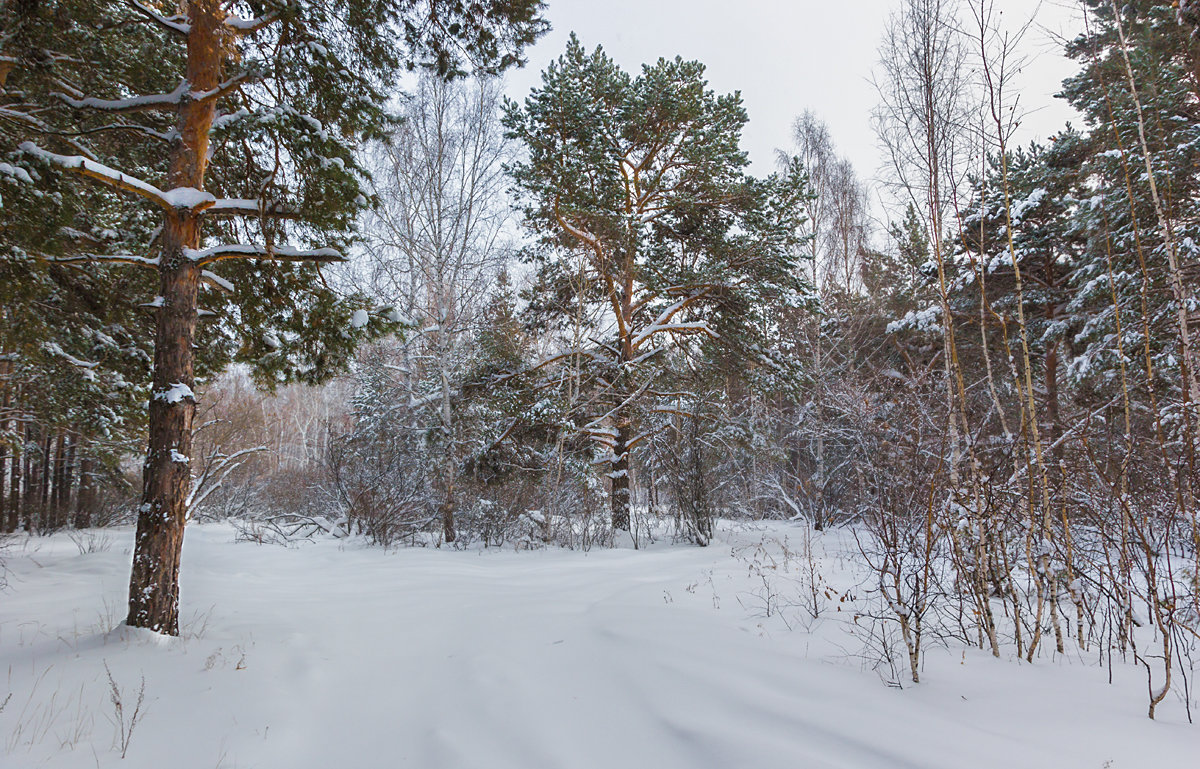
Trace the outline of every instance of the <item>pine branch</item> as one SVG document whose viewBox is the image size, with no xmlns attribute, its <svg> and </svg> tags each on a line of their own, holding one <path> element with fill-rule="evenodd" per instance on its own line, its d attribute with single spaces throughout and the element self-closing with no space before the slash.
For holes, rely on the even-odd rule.
<svg viewBox="0 0 1200 769">
<path fill-rule="evenodd" d="M 106 112 L 125 113 L 156 110 L 173 109 L 189 94 L 191 84 L 184 79 L 172 92 L 165 94 L 156 94 L 113 100 L 90 97 L 76 98 L 64 93 L 56 92 L 51 95 L 75 109 L 92 109 Z"/>
<path fill-rule="evenodd" d="M 76 173 L 114 189 L 136 195 L 152 201 L 164 208 L 170 209 L 175 208 L 168 200 L 166 194 L 155 186 L 82 156 L 70 156 L 60 155 L 43 149 L 28 141 L 20 144 L 18 150 L 41 159 L 59 167 Z"/>
<path fill-rule="evenodd" d="M 202 270 L 201 274 L 201 278 L 206 284 L 226 293 L 232 293 L 236 290 L 234 284 L 210 271 L 206 270 Z"/>
<path fill-rule="evenodd" d="M 189 93 L 188 95 L 193 99 L 197 101 L 202 101 L 220 98 L 230 93 L 238 88 L 244 83 L 250 80 L 252 73 L 249 71 L 244 71 L 218 85 L 217 87 L 208 91 Z"/>
<path fill-rule="evenodd" d="M 177 15 L 170 17 L 165 17 L 137 0 L 127 0 L 129 5 L 160 27 L 172 33 L 181 35 L 185 37 L 190 33 L 191 29 L 190 25 L 186 23 L 185 17 Z"/>
<path fill-rule="evenodd" d="M 134 255 L 124 254 L 105 255 L 101 254 L 85 254 L 71 257 L 47 257 L 48 262 L 73 266 L 84 266 L 99 263 L 130 264 L 155 269 L 159 266 L 160 261 L 157 257 L 151 258 Z"/>
<path fill-rule="evenodd" d="M 269 249 L 263 246 L 243 244 L 230 244 L 197 251 L 193 250 L 185 250 L 185 256 L 201 265 L 205 265 L 231 259 L 256 259 L 276 261 L 297 262 L 334 263 L 345 261 L 345 257 L 335 249 L 327 248 L 303 250 L 285 246 L 279 246 Z"/>
<path fill-rule="evenodd" d="M 60 137 L 79 137 L 109 131 L 115 131 L 122 130 L 134 132 L 166 142 L 171 142 L 174 136 L 174 132 L 167 132 L 157 131 L 148 127 L 134 124 L 122 123 L 107 125 L 73 131 L 44 131 L 48 134 Z"/>
<path fill-rule="evenodd" d="M 250 35 L 281 19 L 280 11 L 276 10 L 257 18 L 245 19 L 235 16 L 230 16 L 226 18 L 224 23 L 235 35 L 240 36 Z"/>
<path fill-rule="evenodd" d="M 251 199 L 219 199 L 213 205 L 206 209 L 205 213 L 210 216 L 248 216 L 262 218 L 299 218 L 301 214 L 298 210 L 277 202 L 270 202 Z"/>
</svg>

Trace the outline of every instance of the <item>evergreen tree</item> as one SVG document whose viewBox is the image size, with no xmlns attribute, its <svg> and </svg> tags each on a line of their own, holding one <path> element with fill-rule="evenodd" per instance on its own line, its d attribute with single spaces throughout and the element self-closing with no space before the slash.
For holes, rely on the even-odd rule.
<svg viewBox="0 0 1200 769">
<path fill-rule="evenodd" d="M 8 156 L 1 173 L 50 212 L 45 227 L 27 217 L 14 223 L 36 259 L 65 260 L 89 270 L 112 263 L 134 264 L 156 273 L 153 381 L 149 403 L 149 439 L 131 582 L 129 624 L 171 634 L 178 633 L 178 571 L 190 478 L 189 464 L 198 348 L 215 355 L 214 369 L 231 359 L 249 362 L 261 382 L 321 381 L 346 363 L 356 342 L 395 326 L 385 311 L 369 313 L 364 297 L 342 298 L 324 282 L 318 265 L 338 261 L 353 239 L 356 216 L 372 202 L 355 151 L 358 140 L 383 137 L 392 119 L 385 108 L 399 70 L 426 65 L 447 78 L 474 69 L 499 70 L 519 61 L 521 49 L 544 29 L 540 0 L 494 0 L 482 4 L 432 0 L 190 0 L 179 5 L 153 0 L 28 0 L 3 9 L 3 104 Z M 202 285 L 215 286 L 216 320 L 210 330 L 197 332 Z M 77 218 L 90 225 L 79 248 L 60 245 Z M 96 183 L 87 193 L 69 192 L 63 173 Z"/>
<path fill-rule="evenodd" d="M 1200 43 L 1170 3 L 1143 0 L 1114 5 L 1106 0 L 1087 0 L 1089 29 L 1068 45 L 1067 54 L 1081 63 L 1082 70 L 1064 83 L 1063 96 L 1086 117 L 1090 150 L 1084 159 L 1091 195 L 1079 211 L 1079 229 L 1090 234 L 1087 262 L 1080 267 L 1073 304 L 1077 309 L 1092 308 L 1094 316 L 1080 332 L 1083 345 L 1073 371 L 1079 378 L 1095 382 L 1116 382 L 1123 356 L 1144 353 L 1149 367 L 1137 366 L 1125 373 L 1144 379 L 1150 370 L 1157 381 L 1144 383 L 1177 400 L 1196 401 L 1194 364 L 1189 371 L 1195 322 L 1188 316 L 1195 301 L 1186 271 L 1195 267 L 1200 239 L 1200 177 L 1194 171 L 1200 159 L 1200 104 L 1194 75 Z"/>
<path fill-rule="evenodd" d="M 633 76 L 623 71 L 599 47 L 590 55 L 573 35 L 564 54 L 543 73 L 542 85 L 521 104 L 509 102 L 505 122 L 513 137 L 525 143 L 529 158 L 512 166 L 512 176 L 525 198 L 524 211 L 529 228 L 541 237 L 539 299 L 533 309 L 560 321 L 570 314 L 574 262 L 566 257 L 574 249 L 586 255 L 588 301 L 605 309 L 605 319 L 595 332 L 609 336 L 587 352 L 590 364 L 604 370 L 606 407 L 588 427 L 607 444 L 613 527 L 628 530 L 630 501 L 629 454 L 639 439 L 639 412 L 655 394 L 654 379 L 664 364 L 663 351 L 685 339 L 703 336 L 748 362 L 755 353 L 756 314 L 770 307 L 805 304 L 810 294 L 799 276 L 795 247 L 805 191 L 803 169 L 791 162 L 786 173 L 758 181 L 743 173 L 748 160 L 738 144 L 746 118 L 739 94 L 717 95 L 707 88 L 700 62 L 662 59 Z"/>
<path fill-rule="evenodd" d="M 1072 354 L 1074 337 L 1089 320 L 1070 301 L 1088 245 L 1086 235 L 1078 226 L 1078 211 L 1089 199 L 1081 166 L 1089 150 L 1086 138 L 1070 128 L 1053 137 L 1048 146 L 1033 144 L 1029 149 L 1010 152 L 1006 162 L 991 157 L 985 178 L 974 180 L 972 198 L 965 206 L 952 291 L 956 322 L 964 328 L 963 339 L 977 339 L 986 334 L 980 354 L 993 353 L 1010 364 L 996 369 L 990 386 L 1008 396 L 1020 390 L 1018 364 L 1023 358 L 1015 354 L 1021 317 L 1025 319 L 1032 372 L 1039 398 L 1038 412 L 1056 460 L 1062 460 L 1063 410 L 1068 405 L 1062 392 Z M 1020 291 L 1015 279 L 1017 267 L 1022 278 Z M 966 346 L 961 355 L 971 356 L 973 346 Z"/>
</svg>

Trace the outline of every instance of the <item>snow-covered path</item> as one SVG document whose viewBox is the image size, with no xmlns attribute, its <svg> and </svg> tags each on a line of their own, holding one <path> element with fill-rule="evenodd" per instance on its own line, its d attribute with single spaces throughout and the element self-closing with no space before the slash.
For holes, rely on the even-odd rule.
<svg viewBox="0 0 1200 769">
<path fill-rule="evenodd" d="M 778 618 L 755 616 L 755 582 L 730 547 L 762 539 L 762 531 L 727 532 L 709 549 L 664 546 L 645 551 L 383 551 L 327 541 L 292 549 L 235 543 L 229 526 L 191 527 L 184 554 L 185 639 L 173 642 L 125 630 L 107 632 L 122 616 L 130 531 L 115 531 L 109 551 L 83 554 L 66 538 L 33 541 L 26 551 L 9 554 L 10 588 L 0 595 L 0 697 L 14 693 L 0 716 L 0 766 L 313 769 L 384 767 L 520 769 L 797 769 L 809 767 L 1191 767 L 1200 755 L 1200 728 L 1180 724 L 1181 706 L 1155 724 L 1144 719 L 1138 670 L 1118 669 L 1114 687 L 1106 684 L 1106 672 L 1081 663 L 1025 665 L 968 652 L 934 654 L 922 686 L 890 689 L 857 661 L 841 616 L 789 631 Z M 144 676 L 146 700 L 124 761 L 116 749 L 105 662 L 121 690 L 127 717 Z"/>
</svg>

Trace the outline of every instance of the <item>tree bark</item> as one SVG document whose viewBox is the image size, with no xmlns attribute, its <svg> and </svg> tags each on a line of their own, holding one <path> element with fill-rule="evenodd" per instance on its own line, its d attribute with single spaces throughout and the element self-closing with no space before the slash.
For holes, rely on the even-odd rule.
<svg viewBox="0 0 1200 769">
<path fill-rule="evenodd" d="M 159 268 L 161 305 L 157 311 L 153 381 L 149 412 L 149 443 L 143 471 L 143 495 L 139 512 L 130 584 L 128 625 L 178 636 L 179 567 L 186 519 L 186 503 L 191 483 L 189 463 L 195 410 L 193 346 L 198 310 L 199 265 L 186 256 L 185 249 L 198 249 L 201 227 L 199 211 L 179 208 L 167 214 L 162 233 L 162 249 Z M 208 155 L 209 135 L 215 111 L 215 99 L 188 99 L 180 109 L 179 137 L 172 145 L 166 189 L 186 188 L 203 189 Z M 220 81 L 222 66 L 221 38 L 224 13 L 219 0 L 192 0 L 188 3 L 187 78 L 193 92 L 215 91 Z"/>
<path fill-rule="evenodd" d="M 33 461 L 34 455 L 34 429 L 31 424 L 27 424 L 25 430 L 25 438 L 22 452 L 23 456 L 23 463 L 21 484 L 22 490 L 20 499 L 21 505 L 21 511 L 24 521 L 23 528 L 26 533 L 32 533 L 33 525 L 35 477 L 36 466 Z"/>
<path fill-rule="evenodd" d="M 441 514 L 445 543 L 453 543 L 456 538 L 454 515 L 455 503 L 455 477 L 457 470 L 455 459 L 455 426 L 453 420 L 454 416 L 451 399 L 451 388 L 447 366 L 448 344 L 440 343 L 440 370 L 442 395 L 441 414 L 443 437 L 445 441 L 443 463 L 444 484 Z M 440 338 L 445 332 L 438 332 Z M 444 313 L 439 314 L 444 317 Z"/>
<path fill-rule="evenodd" d="M 56 530 L 63 527 L 66 522 L 66 514 L 64 498 L 64 493 L 67 489 L 67 437 L 65 431 L 60 430 L 55 439 L 54 449 L 53 476 L 50 506 L 50 515 L 51 527 Z"/>
<path fill-rule="evenodd" d="M 16 517 L 10 517 L 8 504 L 11 485 L 8 480 L 8 470 L 10 457 L 16 463 L 16 447 L 15 432 L 11 432 L 7 434 L 12 437 L 12 447 L 6 440 L 0 440 L 0 532 L 10 533 L 16 529 Z M 5 365 L 5 378 L 3 384 L 3 398 L 0 404 L 0 434 L 5 433 L 9 423 L 9 419 L 11 404 L 11 386 L 9 382 L 11 363 Z"/>
<path fill-rule="evenodd" d="M 10 531 L 15 531 L 20 524 L 21 500 L 21 462 L 23 450 L 23 444 L 19 420 L 14 417 L 13 422 L 13 443 L 11 451 L 11 462 L 9 470 L 9 481 L 7 505 L 7 514 Z"/>
<path fill-rule="evenodd" d="M 74 514 L 74 526 L 78 529 L 89 528 L 92 524 L 92 516 L 95 498 L 94 460 L 88 450 L 87 443 L 81 439 L 79 450 L 80 459 L 79 484 Z"/>
<path fill-rule="evenodd" d="M 613 450 L 614 457 L 611 466 L 611 509 L 613 530 L 631 531 L 630 508 L 629 445 L 631 422 L 624 413 L 619 412 L 616 417 L 616 434 Z"/>
<path fill-rule="evenodd" d="M 42 429 L 40 434 L 44 435 L 40 448 L 40 469 L 38 475 L 37 494 L 39 522 L 39 531 L 44 534 L 51 530 L 51 522 L 49 509 L 52 465 L 51 459 L 52 441 L 50 433 Z"/>
<path fill-rule="evenodd" d="M 79 437 L 73 433 L 68 433 L 67 437 L 66 448 L 63 491 L 60 497 L 61 508 L 60 512 L 65 526 L 72 522 L 72 503 L 77 482 L 78 464 L 78 451 Z"/>
</svg>

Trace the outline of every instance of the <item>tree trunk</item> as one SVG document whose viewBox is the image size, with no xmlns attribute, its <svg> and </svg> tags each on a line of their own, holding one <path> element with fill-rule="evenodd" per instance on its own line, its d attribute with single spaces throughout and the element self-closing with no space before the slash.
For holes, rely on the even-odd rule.
<svg viewBox="0 0 1200 769">
<path fill-rule="evenodd" d="M 453 543 L 456 538 L 454 515 L 454 481 L 452 467 L 448 466 L 445 468 L 444 493 L 440 511 L 443 526 L 444 538 L 445 543 Z"/>
<path fill-rule="evenodd" d="M 15 531 L 19 525 L 20 520 L 21 488 L 21 462 L 23 450 L 23 444 L 19 420 L 13 418 L 13 440 L 9 473 L 9 483 L 7 505 L 7 515 L 9 523 L 9 531 Z"/>
<path fill-rule="evenodd" d="M 630 516 L 630 498 L 629 453 L 628 444 L 631 424 L 629 419 L 623 412 L 616 415 L 616 434 L 613 450 L 614 457 L 611 466 L 610 476 L 611 480 L 611 509 L 613 530 L 629 531 L 631 527 Z"/>
<path fill-rule="evenodd" d="M 439 359 L 442 393 L 441 416 L 443 436 L 445 442 L 443 464 L 444 483 L 441 513 L 445 543 L 453 543 L 456 538 L 454 515 L 455 503 L 455 478 L 457 467 L 454 459 L 455 449 L 455 434 L 451 396 L 451 388 L 447 366 L 448 345 L 441 343 Z M 444 313 L 439 313 L 439 317 L 444 317 Z M 438 332 L 440 337 L 445 332 Z"/>
<path fill-rule="evenodd" d="M 94 461 L 88 450 L 86 442 L 82 441 L 79 450 L 80 458 L 79 485 L 74 514 L 74 526 L 78 529 L 89 528 L 92 524 L 92 516 L 95 499 Z"/>
<path fill-rule="evenodd" d="M 70 523 L 72 509 L 72 499 L 77 481 L 77 462 L 78 454 L 77 450 L 79 439 L 77 435 L 67 433 L 63 489 L 60 498 L 61 507 L 60 512 L 64 527 Z"/>
<path fill-rule="evenodd" d="M 51 523 L 49 506 L 50 500 L 51 476 L 52 465 L 51 461 L 52 439 L 48 431 L 43 431 L 44 435 L 40 448 L 40 469 L 38 477 L 38 489 L 37 493 L 39 522 L 39 532 L 46 533 L 51 530 Z"/>
<path fill-rule="evenodd" d="M 201 221 L 197 210 L 179 209 L 167 214 L 162 233 L 162 248 L 159 268 L 161 305 L 157 311 L 152 393 L 149 408 L 149 443 L 143 471 L 143 494 L 138 519 L 130 584 L 128 625 L 178 636 L 178 576 L 191 479 L 189 465 L 195 408 L 193 347 L 198 305 L 199 266 L 185 255 L 185 250 L 199 247 Z M 187 100 L 180 109 L 179 136 L 172 146 L 166 189 L 203 188 L 210 132 L 215 110 L 215 99 Z M 219 85 L 222 67 L 221 32 L 224 16 L 220 0 L 192 0 L 188 4 L 187 78 L 193 92 L 212 91 Z"/>
<path fill-rule="evenodd" d="M 64 498 L 64 492 L 67 488 L 67 439 L 65 431 L 60 430 L 57 435 L 54 446 L 53 477 L 53 484 L 50 503 L 50 515 L 51 527 L 56 530 L 62 528 L 66 522 L 66 514 Z"/>
<path fill-rule="evenodd" d="M 22 452 L 23 456 L 23 464 L 21 484 L 22 492 L 20 500 L 21 504 L 21 511 L 24 521 L 23 529 L 27 533 L 32 533 L 33 527 L 35 476 L 36 466 L 33 461 L 34 456 L 33 425 L 27 424 L 25 430 L 25 439 Z"/>
<path fill-rule="evenodd" d="M 5 382 L 3 399 L 0 403 L 0 446 L 0 533 L 10 533 L 15 530 L 16 523 L 14 518 L 10 518 L 8 505 L 10 486 L 8 482 L 8 471 L 10 456 L 15 465 L 16 460 L 15 445 L 16 447 L 15 432 L 7 434 L 8 420 L 11 403 L 11 395 L 9 385 Z M 10 436 L 12 441 L 11 450 L 9 442 Z"/>
</svg>

